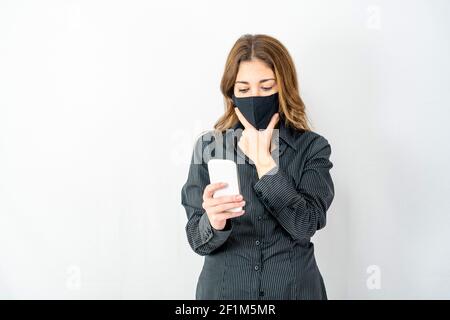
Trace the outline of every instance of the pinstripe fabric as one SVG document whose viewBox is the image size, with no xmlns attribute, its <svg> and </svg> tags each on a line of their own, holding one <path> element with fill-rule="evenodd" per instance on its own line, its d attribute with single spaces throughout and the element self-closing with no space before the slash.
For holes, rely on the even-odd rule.
<svg viewBox="0 0 450 320">
<path fill-rule="evenodd" d="M 334 187 L 330 172 L 333 165 L 330 160 L 331 148 L 327 140 L 322 136 L 314 132 L 303 131 L 285 127 L 281 120 L 278 126 L 279 130 L 278 159 L 277 166 L 259 179 L 255 167 L 237 146 L 237 139 L 230 129 L 220 135 L 211 130 L 197 140 L 193 151 L 187 180 L 181 189 L 181 202 L 186 211 L 188 220 L 185 228 L 188 242 L 194 252 L 204 257 L 204 263 L 198 280 L 195 299 L 327 299 L 325 285 L 314 256 L 314 245 L 310 240 L 317 230 L 322 229 L 326 223 L 326 213 L 334 197 Z M 246 201 L 245 215 L 228 220 L 224 230 L 216 230 L 210 226 L 208 217 L 202 206 L 202 197 L 205 186 L 210 183 L 207 166 L 208 160 L 214 158 L 226 158 L 237 161 L 241 193 Z M 233 129 L 243 128 L 239 122 Z"/>
</svg>

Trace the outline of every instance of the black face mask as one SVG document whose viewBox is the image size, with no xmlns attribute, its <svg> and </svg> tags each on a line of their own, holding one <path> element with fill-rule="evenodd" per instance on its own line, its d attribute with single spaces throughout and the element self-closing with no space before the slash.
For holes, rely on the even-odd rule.
<svg viewBox="0 0 450 320">
<path fill-rule="evenodd" d="M 257 130 L 262 129 L 266 129 L 273 115 L 279 111 L 279 103 L 278 92 L 271 95 L 266 96 L 236 97 L 233 92 L 232 97 L 234 104 L 244 116 L 250 124 L 251 123 Z"/>
</svg>

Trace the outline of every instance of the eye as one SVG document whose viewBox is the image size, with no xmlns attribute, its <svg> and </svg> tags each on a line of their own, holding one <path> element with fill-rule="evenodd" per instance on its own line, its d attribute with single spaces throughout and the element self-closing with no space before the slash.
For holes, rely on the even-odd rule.
<svg viewBox="0 0 450 320">
<path fill-rule="evenodd" d="M 261 87 L 264 91 L 268 91 L 272 89 L 274 87 Z"/>
<path fill-rule="evenodd" d="M 248 91 L 250 89 L 239 89 L 239 92 L 244 93 Z"/>
</svg>

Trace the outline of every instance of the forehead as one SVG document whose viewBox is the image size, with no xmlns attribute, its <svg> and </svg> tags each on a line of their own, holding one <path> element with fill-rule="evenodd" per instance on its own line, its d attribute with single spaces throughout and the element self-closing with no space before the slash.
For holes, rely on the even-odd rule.
<svg viewBox="0 0 450 320">
<path fill-rule="evenodd" d="M 254 60 L 250 61 L 244 61 L 240 63 L 238 72 L 236 77 L 236 81 L 246 81 L 252 83 L 256 83 L 263 79 L 271 78 L 275 78 L 274 74 L 271 68 L 267 64 L 260 60 Z"/>
</svg>

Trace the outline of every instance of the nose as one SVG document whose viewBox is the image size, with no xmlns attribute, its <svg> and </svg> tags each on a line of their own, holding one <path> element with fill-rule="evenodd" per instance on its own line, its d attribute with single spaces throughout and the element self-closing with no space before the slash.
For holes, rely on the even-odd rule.
<svg viewBox="0 0 450 320">
<path fill-rule="evenodd" d="M 251 94 L 251 96 L 261 96 L 263 95 L 260 89 L 258 88 L 254 88 L 256 89 L 252 89 Z"/>
</svg>

